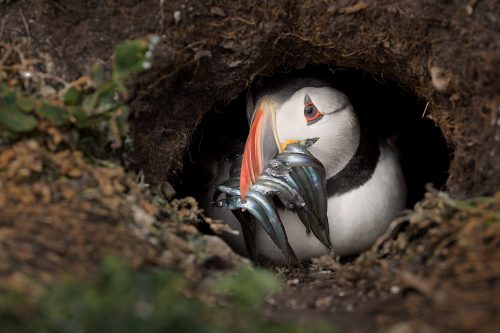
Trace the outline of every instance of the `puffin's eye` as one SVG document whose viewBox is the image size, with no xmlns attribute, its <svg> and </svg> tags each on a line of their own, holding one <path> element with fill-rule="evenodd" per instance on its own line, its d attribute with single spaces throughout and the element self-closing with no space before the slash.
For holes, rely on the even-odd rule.
<svg viewBox="0 0 500 333">
<path fill-rule="evenodd" d="M 307 125 L 311 125 L 315 123 L 320 120 L 323 116 L 323 115 L 317 108 L 314 104 L 309 96 L 310 95 L 306 95 L 304 99 L 304 115 L 306 119 L 307 123 Z"/>
</svg>

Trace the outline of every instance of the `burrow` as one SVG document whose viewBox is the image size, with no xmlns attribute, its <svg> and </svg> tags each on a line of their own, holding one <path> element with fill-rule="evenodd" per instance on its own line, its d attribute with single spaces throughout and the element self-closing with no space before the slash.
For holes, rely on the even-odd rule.
<svg viewBox="0 0 500 333">
<path fill-rule="evenodd" d="M 133 168 L 144 171 L 147 181 L 153 185 L 168 181 L 176 183 L 179 194 L 196 194 L 200 172 L 192 169 L 211 131 L 220 133 L 229 128 L 232 136 L 244 141 L 247 129 L 241 115 L 244 110 L 244 94 L 251 84 L 286 71 L 302 70 L 332 73 L 335 81 L 345 86 L 345 91 L 362 116 L 383 135 L 397 134 L 402 150 L 402 160 L 410 190 L 408 208 L 423 197 L 426 182 L 447 191 L 454 197 L 468 197 L 494 193 L 500 186 L 500 156 L 498 140 L 500 136 L 500 100 L 498 96 L 498 46 L 494 23 L 480 19 L 492 8 L 490 2 L 482 2 L 475 8 L 474 16 L 467 16 L 462 8 L 453 6 L 429 7 L 406 2 L 406 9 L 395 3 L 380 3 L 361 8 L 347 6 L 342 1 L 325 9 L 323 5 L 308 3 L 302 4 L 280 3 L 250 6 L 242 3 L 227 4 L 224 12 L 225 18 L 207 15 L 187 15 L 179 25 L 166 32 L 155 57 L 156 66 L 136 84 L 137 95 L 133 100 L 134 116 L 132 120 L 135 151 L 131 159 Z"/>
<path fill-rule="evenodd" d="M 328 81 L 336 88 L 344 92 L 349 98 L 360 120 L 361 125 L 366 127 L 380 139 L 387 141 L 396 146 L 400 155 L 400 161 L 406 181 L 408 191 L 407 208 L 411 208 L 423 197 L 427 187 L 431 186 L 437 189 L 444 189 L 449 175 L 450 162 L 453 157 L 453 149 L 446 140 L 440 128 L 431 120 L 426 118 L 429 105 L 400 84 L 369 73 L 351 69 L 336 69 L 326 65 L 312 65 L 299 70 L 279 68 L 271 75 L 257 79 L 257 85 L 271 81 L 278 84 L 292 75 L 319 77 Z M 244 89 L 227 104 L 216 100 L 208 113 L 204 114 L 189 140 L 188 146 L 182 160 L 183 167 L 177 175 L 171 179 L 180 196 L 192 196 L 205 202 L 208 192 L 212 191 L 216 185 L 220 162 L 232 152 L 241 153 L 249 130 L 246 115 L 246 98 L 248 89 Z"/>
</svg>

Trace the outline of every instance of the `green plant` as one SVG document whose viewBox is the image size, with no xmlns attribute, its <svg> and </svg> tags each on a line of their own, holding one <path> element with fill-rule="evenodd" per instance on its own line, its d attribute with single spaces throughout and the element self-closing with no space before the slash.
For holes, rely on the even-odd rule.
<svg viewBox="0 0 500 333">
<path fill-rule="evenodd" d="M 198 298 L 186 295 L 187 284 L 179 271 L 159 270 L 138 273 L 112 256 L 105 259 L 101 268 L 93 278 L 85 281 L 72 278 L 68 278 L 48 287 L 44 295 L 34 299 L 30 299 L 20 294 L 0 294 L 0 332 L 120 332 L 124 333 L 131 332 L 198 332 L 203 333 L 226 332 L 310 332 L 312 328 L 295 324 L 285 325 L 272 324 L 265 320 L 258 309 L 265 297 L 279 288 L 280 284 L 275 275 L 267 271 L 242 268 L 207 285 L 203 293 L 212 295 L 210 303 L 202 302 Z"/>
<path fill-rule="evenodd" d="M 53 94 L 44 93 L 45 86 L 40 85 L 29 91 L 23 88 L 16 79 L 0 83 L 0 144 L 5 144 L 27 136 L 47 134 L 47 129 L 55 127 L 64 134 L 62 143 L 77 146 L 89 155 L 98 157 L 103 155 L 107 148 L 116 149 L 123 147 L 123 140 L 128 130 L 127 119 L 129 112 L 126 102 L 128 93 L 124 83 L 132 75 L 149 68 L 152 50 L 158 42 L 158 37 L 152 37 L 123 42 L 116 47 L 112 69 L 109 76 L 101 63 L 95 64 L 91 71 L 90 80 L 84 84 L 67 84 Z M 38 73 L 24 70 L 25 76 L 32 77 Z M 14 77 L 20 73 L 9 73 Z M 50 87 L 53 92 L 55 87 Z"/>
</svg>

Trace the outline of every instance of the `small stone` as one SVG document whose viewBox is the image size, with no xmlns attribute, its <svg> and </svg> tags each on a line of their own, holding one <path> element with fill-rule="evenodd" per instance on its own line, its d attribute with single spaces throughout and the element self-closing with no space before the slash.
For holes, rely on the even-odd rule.
<svg viewBox="0 0 500 333">
<path fill-rule="evenodd" d="M 436 66 L 432 66 L 430 69 L 431 80 L 432 84 L 437 91 L 442 92 L 446 91 L 448 88 L 451 81 L 451 74 L 446 70 L 442 68 Z"/>
<path fill-rule="evenodd" d="M 227 15 L 225 13 L 224 10 L 219 7 L 213 7 L 210 9 L 210 13 L 214 15 L 223 17 Z"/>
<path fill-rule="evenodd" d="M 153 225 L 156 220 L 153 216 L 149 214 L 144 210 L 138 206 L 136 205 L 132 205 L 131 207 L 133 215 L 134 222 L 140 227 L 149 229 Z"/>
<path fill-rule="evenodd" d="M 27 140 L 27 147 L 32 151 L 36 151 L 39 147 L 39 145 L 37 141 L 33 140 L 29 140 L 28 142 Z"/>
<path fill-rule="evenodd" d="M 390 292 L 393 294 L 398 294 L 401 290 L 400 286 L 396 285 L 394 285 L 390 287 Z"/>
<path fill-rule="evenodd" d="M 77 178 L 81 177 L 81 170 L 77 168 L 69 168 L 71 169 L 67 170 L 66 175 L 71 178 Z"/>
<path fill-rule="evenodd" d="M 210 255 L 217 257 L 229 266 L 235 266 L 239 264 L 248 264 L 249 262 L 247 259 L 242 257 L 233 251 L 230 246 L 226 243 L 219 237 L 215 236 L 204 235 L 203 237 L 206 243 L 205 252 Z"/>
<path fill-rule="evenodd" d="M 181 12 L 179 11 L 175 11 L 173 14 L 173 16 L 175 24 L 179 24 L 181 20 Z"/>
<path fill-rule="evenodd" d="M 265 300 L 265 302 L 271 305 L 276 305 L 277 303 L 276 299 L 272 297 L 266 297 Z"/>
<path fill-rule="evenodd" d="M 19 73 L 21 77 L 21 78 L 26 79 L 31 79 L 33 77 L 33 73 L 29 71 L 20 71 Z"/>
<path fill-rule="evenodd" d="M 415 332 L 414 328 L 413 328 L 411 323 L 407 322 L 402 322 L 398 323 L 389 328 L 390 329 L 386 332 L 393 333 L 410 333 Z"/>
<path fill-rule="evenodd" d="M 290 307 L 290 308 L 295 309 L 295 310 L 299 308 L 298 303 L 299 302 L 295 299 L 293 299 L 288 302 L 288 303 Z"/>
<path fill-rule="evenodd" d="M 319 299 L 315 302 L 315 306 L 319 308 L 324 308 L 329 307 L 332 303 L 333 297 L 331 296 L 326 296 L 328 297 L 323 297 Z"/>
</svg>

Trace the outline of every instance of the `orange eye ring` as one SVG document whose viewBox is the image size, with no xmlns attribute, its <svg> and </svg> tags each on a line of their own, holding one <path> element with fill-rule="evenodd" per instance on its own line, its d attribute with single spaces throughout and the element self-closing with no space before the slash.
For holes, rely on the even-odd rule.
<svg viewBox="0 0 500 333">
<path fill-rule="evenodd" d="M 310 117 L 306 116 L 306 118 L 307 124 L 310 125 L 320 120 L 323 116 L 323 115 L 319 110 L 314 114 L 315 115 Z"/>
<path fill-rule="evenodd" d="M 320 120 L 323 116 L 323 115 L 314 104 L 309 96 L 310 95 L 306 95 L 304 101 L 304 115 L 306 119 L 307 123 L 307 125 L 311 125 L 315 123 Z"/>
</svg>

